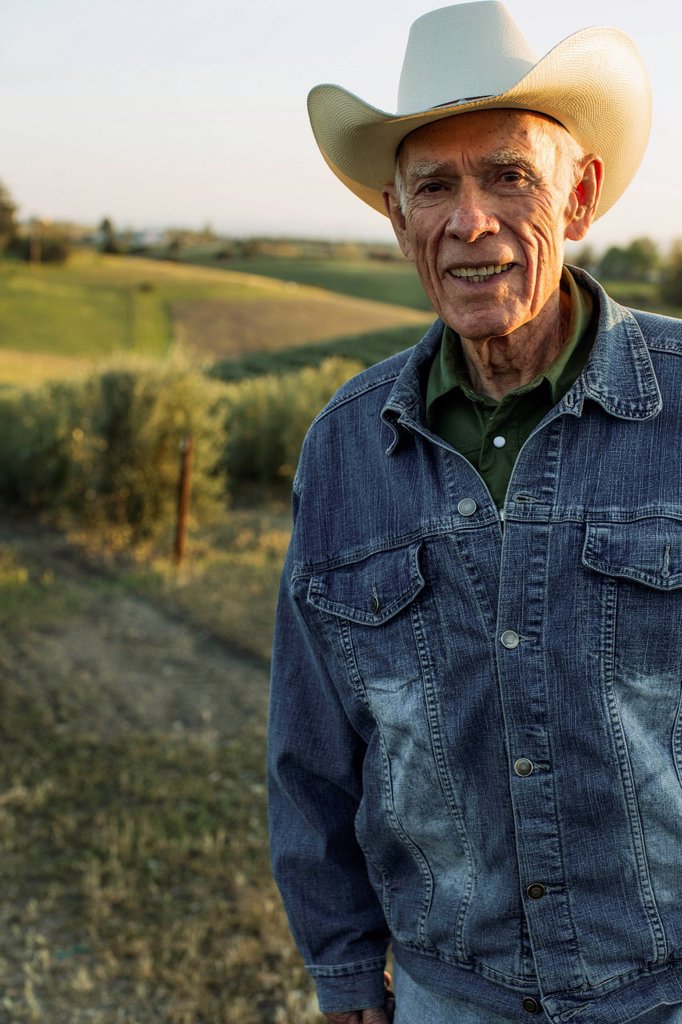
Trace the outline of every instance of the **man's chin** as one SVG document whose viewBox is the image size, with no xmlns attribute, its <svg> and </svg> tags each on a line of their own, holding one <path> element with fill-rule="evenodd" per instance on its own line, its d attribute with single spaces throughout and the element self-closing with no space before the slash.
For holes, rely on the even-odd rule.
<svg viewBox="0 0 682 1024">
<path fill-rule="evenodd" d="M 462 338 L 475 343 L 481 343 L 492 338 L 499 338 L 508 336 L 523 325 L 524 321 L 520 319 L 478 316 L 470 316 L 464 317 L 453 315 L 448 318 L 447 315 L 440 318 L 456 333 Z"/>
<path fill-rule="evenodd" d="M 473 290 L 466 294 L 440 296 L 444 301 L 435 306 L 436 311 L 441 319 L 460 336 L 475 339 L 482 339 L 495 336 L 506 336 L 528 321 L 527 310 L 520 308 L 518 302 L 509 300 L 509 295 L 502 290 L 482 289 L 479 293 Z"/>
</svg>

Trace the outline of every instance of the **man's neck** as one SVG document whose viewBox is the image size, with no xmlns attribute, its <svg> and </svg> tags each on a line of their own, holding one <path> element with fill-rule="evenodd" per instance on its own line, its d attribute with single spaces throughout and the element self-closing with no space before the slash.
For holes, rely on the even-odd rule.
<svg viewBox="0 0 682 1024">
<path fill-rule="evenodd" d="M 566 343 L 568 335 L 571 313 L 570 295 L 559 288 L 535 319 L 523 325 L 509 335 L 478 340 L 461 339 L 463 353 L 472 388 L 478 393 L 499 401 L 509 392 L 529 383 L 546 370 L 556 359 Z"/>
</svg>

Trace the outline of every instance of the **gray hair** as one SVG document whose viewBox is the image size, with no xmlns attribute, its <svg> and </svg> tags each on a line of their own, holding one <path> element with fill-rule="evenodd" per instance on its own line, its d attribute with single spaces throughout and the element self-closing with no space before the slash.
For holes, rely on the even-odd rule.
<svg viewBox="0 0 682 1024">
<path fill-rule="evenodd" d="M 402 173 L 400 163 L 400 151 L 398 150 L 395 163 L 394 186 L 398 199 L 401 213 L 405 216 L 407 208 L 407 188 Z"/>
</svg>

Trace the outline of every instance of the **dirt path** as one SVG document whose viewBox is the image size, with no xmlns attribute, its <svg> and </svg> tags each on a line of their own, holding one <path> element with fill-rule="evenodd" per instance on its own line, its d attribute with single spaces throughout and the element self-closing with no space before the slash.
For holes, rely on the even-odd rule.
<svg viewBox="0 0 682 1024">
<path fill-rule="evenodd" d="M 267 666 L 254 658 L 233 652 L 217 638 L 194 627 L 152 601 L 134 596 L 105 572 L 94 569 L 58 534 L 0 519 L 0 684 L 38 701 L 51 715 L 53 726 L 67 736 L 84 736 L 105 740 L 134 733 L 163 735 L 182 742 L 196 738 L 203 745 L 214 745 L 248 730 L 251 737 L 264 732 L 267 695 Z M 52 898 L 42 881 L 36 891 L 29 882 L 7 885 L 13 852 L 0 850 L 0 874 L 6 877 L 0 909 L 0 1024 L 153 1024 L 172 1019 L 152 1004 L 148 1006 L 125 975 L 98 982 L 95 954 L 82 953 L 83 936 L 72 910 L 81 896 L 71 880 Z M 6 585 L 16 571 L 19 586 Z"/>
<path fill-rule="evenodd" d="M 202 733 L 203 738 L 225 738 L 237 734 L 246 721 L 265 720 L 267 696 L 267 666 L 228 648 L 223 642 L 189 624 L 150 601 L 130 594 L 80 559 L 60 535 L 0 519 L 0 548 L 11 551 L 18 565 L 28 568 L 32 578 L 53 579 L 59 608 L 42 609 L 37 601 L 36 614 L 16 622 L 10 613 L 8 626 L 0 631 L 0 676 L 27 694 L 47 703 L 53 714 L 55 724 L 64 731 L 110 737 L 132 731 L 172 734 Z"/>
</svg>

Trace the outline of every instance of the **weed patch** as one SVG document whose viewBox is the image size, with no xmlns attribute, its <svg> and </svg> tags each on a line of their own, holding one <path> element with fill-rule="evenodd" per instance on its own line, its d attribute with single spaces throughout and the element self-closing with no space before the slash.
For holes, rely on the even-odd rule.
<svg viewBox="0 0 682 1024">
<path fill-rule="evenodd" d="M 14 1021 L 60 1020 L 59 1009 L 87 1007 L 101 991 L 124 992 L 129 1016 L 106 1019 L 175 1024 L 277 1024 L 295 1020 L 305 1024 L 319 1020 L 305 974 L 290 939 L 269 872 L 265 828 L 262 731 L 217 746 L 195 743 L 172 744 L 165 737 L 132 737 L 104 743 L 54 734 L 36 706 L 6 689 L 1 694 L 3 759 L 0 763 L 0 845 L 6 892 L 33 890 L 31 902 L 21 905 L 23 951 L 32 963 L 29 1002 L 25 977 L 5 987 L 4 1002 Z M 58 930 L 46 923 L 57 918 Z"/>
</svg>

